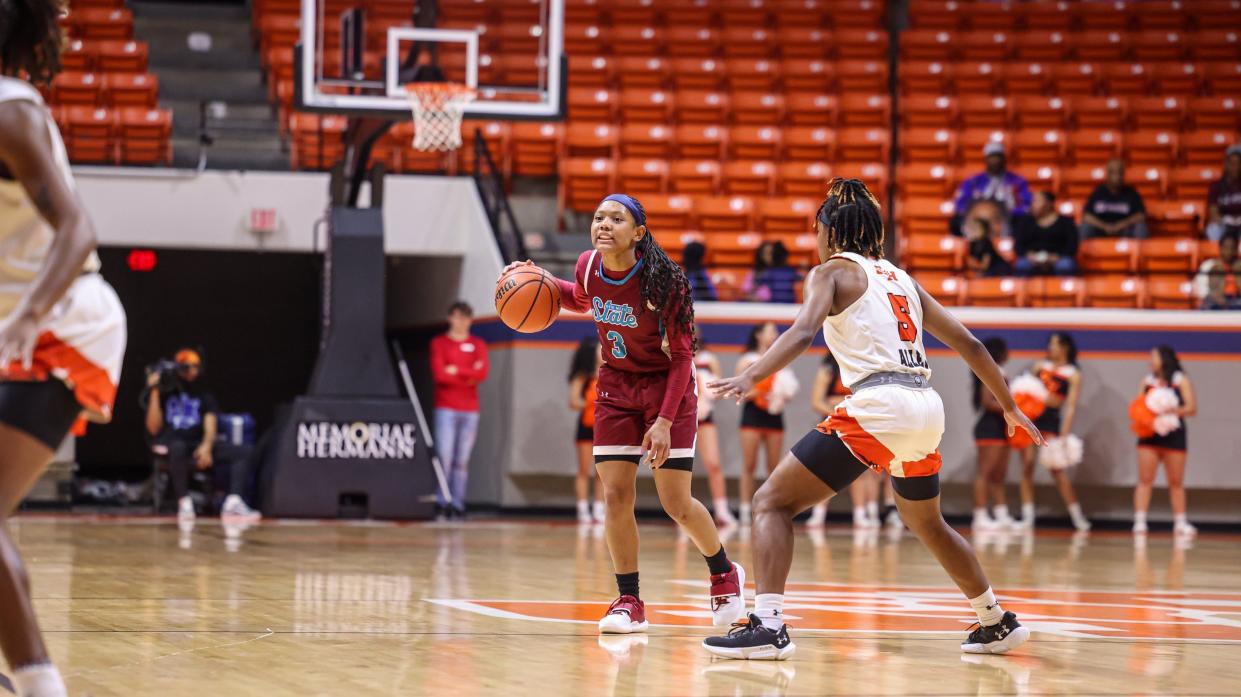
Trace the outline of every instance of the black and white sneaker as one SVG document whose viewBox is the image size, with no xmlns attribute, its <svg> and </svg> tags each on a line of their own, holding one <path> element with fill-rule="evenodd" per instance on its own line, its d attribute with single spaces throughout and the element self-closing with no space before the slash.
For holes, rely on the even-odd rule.
<svg viewBox="0 0 1241 697">
<path fill-rule="evenodd" d="M 758 616 L 750 614 L 747 622 L 739 622 L 734 624 L 726 636 L 709 637 L 703 641 L 703 647 L 715 656 L 731 659 L 766 660 L 786 660 L 792 656 L 795 651 L 795 646 L 789 638 L 787 625 L 782 626 L 779 631 L 774 631 L 764 626 Z"/>
<path fill-rule="evenodd" d="M 962 652 L 976 654 L 1002 654 L 1018 647 L 1027 641 L 1030 635 L 1030 630 L 1018 622 L 1015 613 L 1006 611 L 998 624 L 984 627 L 976 623 L 962 645 Z"/>
</svg>

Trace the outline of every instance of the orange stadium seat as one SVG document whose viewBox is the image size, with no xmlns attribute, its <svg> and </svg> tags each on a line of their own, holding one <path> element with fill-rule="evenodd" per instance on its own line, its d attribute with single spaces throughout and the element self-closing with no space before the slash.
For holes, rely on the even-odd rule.
<svg viewBox="0 0 1241 697">
<path fill-rule="evenodd" d="M 730 158 L 736 159 L 759 160 L 774 160 L 778 159 L 781 147 L 781 128 L 770 126 L 737 126 L 730 129 L 728 133 L 727 151 Z"/>
<path fill-rule="evenodd" d="M 838 58 L 842 61 L 860 60 L 871 61 L 887 61 L 889 46 L 889 36 L 887 31 L 881 27 L 873 26 L 857 31 L 840 31 L 836 33 L 835 45 Z"/>
<path fill-rule="evenodd" d="M 835 158 L 836 131 L 828 128 L 803 127 L 784 128 L 783 151 L 783 158 L 791 161 L 830 162 Z"/>
<path fill-rule="evenodd" d="M 672 153 L 672 145 L 673 131 L 671 127 L 659 124 L 628 124 L 621 127 L 619 134 L 619 148 L 621 157 L 638 158 L 669 158 Z"/>
<path fill-rule="evenodd" d="M 1002 72 L 999 65 L 988 62 L 961 62 L 954 64 L 953 68 L 954 80 L 957 94 L 979 96 L 995 94 L 1002 83 Z"/>
<path fill-rule="evenodd" d="M 890 69 L 887 61 L 870 60 L 866 61 L 850 60 L 843 60 L 837 63 L 837 82 L 839 91 L 843 94 L 881 94 L 887 96 L 889 89 Z"/>
<path fill-rule="evenodd" d="M 840 107 L 839 118 L 841 127 L 888 127 L 891 122 L 891 104 L 889 95 L 871 94 L 873 95 L 847 94 L 840 98 Z"/>
<path fill-rule="evenodd" d="M 641 199 L 650 225 L 654 230 L 682 231 L 695 229 L 694 203 L 690 197 L 683 195 L 649 195 Z"/>
<path fill-rule="evenodd" d="M 607 28 L 608 42 L 614 54 L 618 56 L 654 56 L 663 52 L 664 44 L 664 30 L 660 27 L 642 25 L 614 24 Z"/>
<path fill-rule="evenodd" d="M 101 163 L 114 161 L 114 129 L 116 124 L 115 115 L 108 109 L 85 106 L 70 106 L 65 108 L 66 139 L 70 158 L 76 162 L 88 162 Z"/>
<path fill-rule="evenodd" d="M 914 29 L 959 30 L 964 30 L 968 28 L 965 10 L 961 3 L 950 0 L 912 0 L 909 4 L 909 26 Z"/>
<path fill-rule="evenodd" d="M 615 59 L 615 78 L 623 89 L 661 89 L 669 78 L 672 68 L 669 60 L 659 56 L 622 56 Z"/>
<path fill-rule="evenodd" d="M 617 166 L 617 188 L 625 192 L 642 194 L 653 193 L 663 193 L 668 191 L 668 185 L 669 167 L 667 161 L 660 159 L 645 159 L 631 158 L 620 160 Z"/>
<path fill-rule="evenodd" d="M 614 120 L 618 95 L 614 91 L 607 89 L 579 88 L 569 88 L 567 98 L 569 119 L 573 121 L 583 121 L 610 122 Z"/>
<path fill-rule="evenodd" d="M 529 54 L 533 54 L 539 51 L 540 41 L 545 40 L 542 34 L 542 26 L 537 23 L 532 23 L 519 21 L 514 18 L 510 18 L 498 27 L 489 27 L 488 36 L 494 34 L 500 46 L 503 46 L 505 52 Z M 629 37 L 623 32 L 629 28 L 618 27 L 611 29 L 611 37 L 614 42 L 619 40 L 623 43 Z"/>
<path fill-rule="evenodd" d="M 665 31 L 665 38 L 667 45 L 676 47 L 677 53 L 682 56 L 713 56 L 718 54 L 721 38 L 718 30 L 708 27 L 697 27 L 672 25 Z"/>
<path fill-rule="evenodd" d="M 959 306 L 964 304 L 967 283 L 964 279 L 958 276 L 939 273 L 918 273 L 915 279 L 923 289 L 940 303 L 947 306 Z"/>
<path fill-rule="evenodd" d="M 1127 182 L 1137 190 L 1147 200 L 1155 200 L 1162 199 L 1167 192 L 1169 178 L 1167 169 L 1163 167 L 1144 165 L 1130 168 L 1126 176 Z"/>
<path fill-rule="evenodd" d="M 774 37 L 772 32 L 759 25 L 725 27 L 721 33 L 721 43 L 724 55 L 728 58 L 767 58 L 771 56 Z"/>
<path fill-rule="evenodd" d="M 1009 116 L 1009 102 L 1006 98 L 977 95 L 967 95 L 959 98 L 958 106 L 962 127 L 969 129 L 1003 129 L 1008 126 Z"/>
<path fill-rule="evenodd" d="M 814 217 L 819 205 L 819 199 L 806 197 L 793 197 L 789 198 L 769 198 L 759 201 L 757 215 L 758 227 L 768 234 L 800 235 L 814 230 Z"/>
<path fill-rule="evenodd" d="M 950 197 L 958 182 L 958 173 L 948 164 L 908 164 L 899 166 L 896 171 L 896 181 L 901 197 L 940 199 Z"/>
<path fill-rule="evenodd" d="M 1078 257 L 1082 270 L 1087 273 L 1110 272 L 1134 273 L 1137 269 L 1138 245 L 1136 240 L 1125 238 L 1093 238 L 1081 241 L 1079 248 Z"/>
<path fill-rule="evenodd" d="M 158 91 L 158 79 L 156 75 L 140 74 L 116 73 L 104 75 L 104 100 L 110 106 L 115 108 L 133 106 L 151 109 L 156 106 Z"/>
<path fill-rule="evenodd" d="M 1017 128 L 1029 129 L 1033 128 L 1050 129 L 1063 129 L 1068 125 L 1069 117 L 1068 104 L 1059 97 L 1049 97 L 1021 95 L 1011 98 L 1011 107 L 1013 115 L 1012 125 Z"/>
<path fill-rule="evenodd" d="M 933 94 L 914 94 L 904 97 L 900 101 L 900 116 L 902 128 L 920 128 L 947 129 L 955 126 L 956 116 L 956 101 L 953 97 Z"/>
<path fill-rule="evenodd" d="M 1009 9 L 1018 19 L 1019 23 L 1029 29 L 1068 31 L 1074 23 L 1075 18 L 1072 12 L 1072 3 L 1055 0 L 1033 0 L 1029 2 L 1015 3 Z"/>
<path fill-rule="evenodd" d="M 1105 63 L 1100 65 L 1099 69 L 1105 92 L 1112 96 L 1146 96 L 1150 90 L 1151 79 L 1147 65 L 1137 62 L 1123 62 L 1121 63 Z"/>
<path fill-rule="evenodd" d="M 717 91 L 723 87 L 725 82 L 725 62 L 718 59 L 706 57 L 692 57 L 690 58 L 674 58 L 670 61 L 671 71 L 671 79 L 675 87 L 680 90 Z"/>
<path fill-rule="evenodd" d="M 1064 62 L 1052 64 L 1049 69 L 1051 82 L 1055 87 L 1055 93 L 1062 97 L 1067 97 L 1081 95 L 1090 96 L 1095 94 L 1099 86 L 1099 69 L 1095 64 L 1087 62 Z"/>
<path fill-rule="evenodd" d="M 778 27 L 822 27 L 827 23 L 828 5 L 820 0 L 773 0 L 767 4 L 773 8 L 773 17 Z"/>
<path fill-rule="evenodd" d="M 659 89 L 634 88 L 620 91 L 618 105 L 618 111 L 621 121 L 625 123 L 637 123 L 660 124 L 669 123 L 673 109 L 673 103 L 672 93 Z"/>
<path fill-rule="evenodd" d="M 834 35 L 830 32 L 819 27 L 797 26 L 787 26 L 777 29 L 775 44 L 779 47 L 779 51 L 782 58 L 801 58 L 822 60 L 828 57 L 828 53 L 834 45 Z"/>
<path fill-rule="evenodd" d="M 598 24 L 592 24 L 566 23 L 564 27 L 563 40 L 563 47 L 566 55 L 594 55 L 599 54 L 608 55 L 612 53 L 606 42 L 606 36 Z"/>
<path fill-rule="evenodd" d="M 1182 159 L 1188 165 L 1218 165 L 1222 160 L 1222 156 L 1229 146 L 1241 139 L 1237 133 L 1229 130 L 1199 130 L 1180 135 L 1180 142 Z"/>
<path fill-rule="evenodd" d="M 1090 307 L 1133 308 L 1141 308 L 1144 302 L 1144 283 L 1141 278 L 1130 276 L 1108 276 L 1090 277 L 1086 279 L 1086 299 L 1085 304 Z"/>
<path fill-rule="evenodd" d="M 1241 93 L 1241 61 L 1236 62 L 1215 62 L 1203 64 L 1200 68 L 1200 74 L 1206 85 L 1206 89 L 1209 94 L 1222 97 Z"/>
<path fill-rule="evenodd" d="M 954 37 L 957 47 L 956 52 L 961 60 L 1002 62 L 1010 56 L 1013 37 L 1002 31 L 985 31 L 962 32 Z"/>
<path fill-rule="evenodd" d="M 731 100 L 733 121 L 737 124 L 760 125 L 779 125 L 783 119 L 785 104 L 783 96 L 779 94 L 743 91 L 732 94 Z"/>
<path fill-rule="evenodd" d="M 683 123 L 725 123 L 729 108 L 729 99 L 726 93 L 715 91 L 689 90 L 678 90 L 675 95 L 674 110 L 677 121 Z"/>
<path fill-rule="evenodd" d="M 906 239 L 903 258 L 908 267 L 920 271 L 931 270 L 956 271 L 963 268 L 966 251 L 968 246 L 964 238 L 948 235 L 938 237 L 915 235 Z"/>
<path fill-rule="evenodd" d="M 949 199 L 906 198 L 897 201 L 896 218 L 901 236 L 926 236 L 937 238 L 943 235 L 949 228 L 949 221 L 954 213 L 954 202 Z"/>
<path fill-rule="evenodd" d="M 955 87 L 952 79 L 953 71 L 953 64 L 940 61 L 904 61 L 899 66 L 898 72 L 900 89 L 901 94 L 906 96 L 902 103 L 902 109 L 906 108 L 904 101 L 910 98 L 919 96 L 930 97 L 949 93 L 950 88 Z"/>
<path fill-rule="evenodd" d="M 727 128 L 717 124 L 684 124 L 676 127 L 673 142 L 674 152 L 677 158 L 694 159 L 712 159 L 718 161 L 724 158 L 725 144 L 727 136 Z"/>
<path fill-rule="evenodd" d="M 1147 204 L 1148 220 L 1153 237 L 1192 237 L 1201 234 L 1203 215 L 1203 203 L 1199 201 L 1155 201 Z"/>
<path fill-rule="evenodd" d="M 1081 61 L 1102 62 L 1118 62 L 1124 60 L 1129 52 L 1129 45 L 1128 34 L 1122 31 L 1090 30 L 1072 33 L 1066 35 L 1077 60 Z"/>
<path fill-rule="evenodd" d="M 748 0 L 720 0 L 718 3 L 720 20 L 724 27 L 735 26 L 765 26 L 768 22 L 768 12 L 775 8 L 767 7 L 762 1 Z"/>
<path fill-rule="evenodd" d="M 861 179 L 871 191 L 880 192 L 887 190 L 889 179 L 889 172 L 885 162 L 867 162 L 843 161 L 837 164 L 838 170 L 835 175 L 845 178 L 852 178 Z"/>
<path fill-rule="evenodd" d="M 1018 15 L 1013 6 L 1008 3 L 976 3 L 969 6 L 967 13 L 968 22 L 971 28 L 977 30 L 1012 31 L 1017 28 Z"/>
<path fill-rule="evenodd" d="M 597 24 L 603 20 L 604 8 L 598 0 L 567 0 L 564 4 L 564 20 L 566 24 Z"/>
<path fill-rule="evenodd" d="M 871 0 L 833 0 L 829 3 L 823 3 L 832 10 L 831 23 L 838 29 L 856 30 L 861 29 L 868 29 L 880 26 L 883 22 L 885 10 L 885 4 Z"/>
<path fill-rule="evenodd" d="M 741 91 L 750 91 L 762 93 L 775 91 L 780 80 L 780 63 L 767 58 L 734 58 L 726 61 L 725 68 L 729 89 L 735 93 Z"/>
<path fill-rule="evenodd" d="M 78 39 L 73 39 L 65 42 L 61 52 L 61 70 L 76 72 L 90 72 L 94 70 L 98 56 L 98 46 L 100 42 L 94 41 L 84 42 Z"/>
<path fill-rule="evenodd" d="M 801 92 L 820 93 L 832 91 L 835 87 L 837 70 L 834 63 L 817 59 L 787 58 L 779 62 L 779 73 L 787 96 Z"/>
<path fill-rule="evenodd" d="M 1178 134 L 1170 131 L 1154 131 L 1144 130 L 1128 134 L 1125 139 L 1125 144 L 1128 155 L 1127 161 L 1132 165 L 1166 165 L 1177 161 L 1179 152 L 1178 147 Z"/>
<path fill-rule="evenodd" d="M 1224 29 L 1204 28 L 1192 34 L 1190 45 L 1190 52 L 1194 60 L 1203 61 L 1236 61 L 1241 60 L 1241 34 L 1234 29 Z M 1200 25 L 1204 27 L 1228 27 L 1227 21 L 1222 23 Z M 1234 14 L 1228 21 L 1235 23 L 1235 9 Z M 1202 8 L 1195 8 L 1198 13 L 1203 12 Z M 1204 18 L 1199 14 L 1200 22 Z"/>
<path fill-rule="evenodd" d="M 836 153 L 837 159 L 842 162 L 887 162 L 889 158 L 891 139 L 890 131 L 886 128 L 863 128 L 861 129 L 843 129 L 838 134 Z"/>
<path fill-rule="evenodd" d="M 1055 30 L 1036 30 L 1019 31 L 1012 38 L 1015 48 L 1015 55 L 1019 60 L 1028 61 L 1062 62 L 1069 59 L 1070 47 L 1065 33 Z"/>
<path fill-rule="evenodd" d="M 661 233 L 658 241 L 672 259 L 680 260 L 685 249 L 691 242 L 705 243 L 706 239 L 701 233 L 694 231 L 672 231 L 672 234 Z"/>
<path fill-rule="evenodd" d="M 132 12 L 125 8 L 108 8 L 92 9 L 88 8 L 74 11 L 72 18 L 80 29 L 80 38 L 89 39 L 131 39 L 133 32 L 133 19 Z"/>
<path fill-rule="evenodd" d="M 1123 142 L 1123 135 L 1119 130 L 1103 129 L 1083 129 L 1068 133 L 1069 149 L 1074 160 L 1080 164 L 1099 163 L 1116 157 L 1120 154 Z"/>
<path fill-rule="evenodd" d="M 672 192 L 684 194 L 700 194 L 713 195 L 720 191 L 721 173 L 722 168 L 718 159 L 712 160 L 680 160 L 672 162 L 669 169 L 669 188 Z"/>
<path fill-rule="evenodd" d="M 777 165 L 776 188 L 777 195 L 793 197 L 809 197 L 822 196 L 826 190 L 827 184 L 831 177 L 831 168 L 822 162 L 785 162 Z"/>
<path fill-rule="evenodd" d="M 1194 285 L 1192 281 L 1185 279 L 1154 277 L 1147 281 L 1146 288 L 1146 306 L 1155 309 L 1196 309 L 1200 301 L 1194 291 Z"/>
<path fill-rule="evenodd" d="M 1122 130 L 1126 129 L 1128 117 L 1128 105 L 1126 100 L 1116 97 L 1104 97 L 1078 96 L 1069 98 L 1070 108 L 1075 126 L 1079 128 Z"/>
<path fill-rule="evenodd" d="M 157 164 L 170 162 L 171 158 L 170 140 L 172 123 L 170 111 L 156 109 L 133 108 L 123 108 L 118 111 L 118 135 L 121 162 L 125 164 Z"/>
<path fill-rule="evenodd" d="M 1075 277 L 1035 277 L 1027 280 L 1025 286 L 1025 302 L 1032 307 L 1078 307 L 1084 304 L 1085 298 L 1086 284 L 1083 279 Z"/>
<path fill-rule="evenodd" d="M 1193 124 L 1195 129 L 1208 129 L 1241 130 L 1241 97 L 1233 96 L 1199 97 L 1186 99 L 1188 115 Z"/>
<path fill-rule="evenodd" d="M 1017 161 L 1024 167 L 1043 165 L 1059 165 L 1065 158 L 1067 136 L 1064 131 L 1052 129 L 1032 128 L 1013 132 L 1012 136 L 1013 152 Z"/>
<path fill-rule="evenodd" d="M 762 243 L 763 239 L 759 233 L 746 231 L 748 232 L 712 232 L 706 233 L 704 242 L 707 247 L 709 264 L 723 266 L 747 266 L 753 263 L 756 251 Z"/>
<path fill-rule="evenodd" d="M 474 142 L 475 131 L 481 132 L 483 139 L 497 166 L 507 176 L 511 171 L 511 163 L 509 162 L 511 125 L 507 122 L 468 120 L 463 122 L 462 130 L 464 138 L 462 146 L 458 151 L 457 165 L 460 172 L 473 173 L 475 155 Z"/>
<path fill-rule="evenodd" d="M 1130 115 L 1135 128 L 1144 129 L 1164 129 L 1174 131 L 1179 131 L 1184 120 L 1185 106 L 1184 101 L 1176 97 L 1162 96 L 1164 97 L 1137 97 L 1129 100 Z"/>
<path fill-rule="evenodd" d="M 570 158 L 561 164 L 560 174 L 562 207 L 578 211 L 593 211 L 600 200 L 615 189 L 615 169 L 611 160 L 603 158 Z"/>
<path fill-rule="evenodd" d="M 719 232 L 746 232 L 754 229 L 755 202 L 752 198 L 744 196 L 706 196 L 694 198 L 694 208 L 700 228 L 712 234 Z"/>
<path fill-rule="evenodd" d="M 1146 0 L 1134 14 L 1134 18 L 1139 28 L 1145 30 L 1161 29 L 1170 30 L 1183 30 L 1187 27 L 1189 18 L 1188 9 L 1178 0 Z"/>
<path fill-rule="evenodd" d="M 716 289 L 719 301 L 732 301 L 742 299 L 742 291 L 745 281 L 746 271 L 730 268 L 714 268 L 709 271 L 712 283 Z"/>
<path fill-rule="evenodd" d="M 1185 34 L 1176 30 L 1153 30 L 1136 32 L 1129 36 L 1135 58 L 1145 61 L 1175 61 L 1186 57 L 1188 47 Z"/>
<path fill-rule="evenodd" d="M 1021 168 L 1021 174 L 1025 176 L 1032 191 L 1048 191 L 1059 194 L 1061 190 L 1059 168 L 1052 165 L 1042 165 L 1040 166 L 1026 166 Z M 1068 202 L 1062 201 L 1061 207 Z"/>
<path fill-rule="evenodd" d="M 966 288 L 967 304 L 975 306 L 996 307 L 1021 307 L 1025 305 L 1025 284 L 1023 280 L 1018 278 L 979 278 L 969 280 Z"/>
<path fill-rule="evenodd" d="M 1003 91 L 1011 97 L 1041 98 L 1047 93 L 1051 74 L 1050 64 L 1035 62 L 1028 63 L 1009 63 L 1002 71 Z M 1059 94 L 1058 88 L 1053 91 Z"/>
<path fill-rule="evenodd" d="M 785 100 L 786 118 L 790 124 L 812 126 L 830 126 L 835 124 L 839 107 L 839 103 L 836 97 L 828 94 L 795 92 L 786 95 Z"/>
<path fill-rule="evenodd" d="M 1200 166 L 1180 168 L 1172 171 L 1170 178 L 1171 187 L 1175 190 L 1176 197 L 1182 200 L 1192 200 L 1205 201 L 1211 185 L 1220 178 L 1222 171 L 1219 165 L 1200 165 Z"/>
<path fill-rule="evenodd" d="M 899 137 L 901 160 L 906 163 L 921 162 L 955 162 L 957 158 L 957 141 L 955 131 L 949 129 L 914 128 L 900 131 Z"/>
<path fill-rule="evenodd" d="M 1004 130 L 980 128 L 961 132 L 958 137 L 959 151 L 958 161 L 972 166 L 981 165 L 983 158 L 983 149 L 989 143 L 994 142 L 1003 144 L 1011 150 L 1012 141 L 1010 133 Z"/>
<path fill-rule="evenodd" d="M 954 33 L 938 29 L 908 29 L 900 33 L 899 39 L 900 53 L 902 60 L 916 60 L 947 61 L 956 58 Z"/>
<path fill-rule="evenodd" d="M 514 174 L 528 176 L 548 176 L 556 173 L 564 136 L 564 125 L 559 123 L 517 122 L 512 125 L 511 134 L 511 149 L 512 169 Z"/>
<path fill-rule="evenodd" d="M 58 74 L 52 79 L 52 102 L 61 105 L 95 106 L 101 102 L 102 88 L 102 81 L 99 75 L 92 73 L 78 73 L 65 71 Z"/>
<path fill-rule="evenodd" d="M 1154 63 L 1150 69 L 1154 91 L 1159 94 L 1171 96 L 1190 96 L 1198 94 L 1202 89 L 1205 76 L 1195 63 Z"/>
<path fill-rule="evenodd" d="M 607 158 L 615 156 L 619 140 L 618 128 L 608 123 L 597 123 L 571 122 L 566 129 L 565 142 L 565 152 L 567 156 L 572 157 Z"/>
<path fill-rule="evenodd" d="M 1198 240 L 1191 238 L 1160 238 L 1139 240 L 1138 269 L 1142 274 L 1161 273 L 1192 273 L 1197 269 L 1199 262 Z"/>
<path fill-rule="evenodd" d="M 613 24 L 644 25 L 654 25 L 661 24 L 657 6 L 650 2 L 606 2 L 605 7 Z"/>
<path fill-rule="evenodd" d="M 1135 9 L 1131 3 L 1122 2 L 1072 3 L 1071 9 L 1081 27 L 1099 30 L 1123 31 L 1129 28 Z"/>
<path fill-rule="evenodd" d="M 103 40 L 96 43 L 98 55 L 95 67 L 101 72 L 119 72 L 142 73 L 147 72 L 149 48 L 146 42 L 126 40 Z"/>
<path fill-rule="evenodd" d="M 734 160 L 723 164 L 721 168 L 722 184 L 722 190 L 725 195 L 770 196 L 773 190 L 776 170 L 775 163 L 768 161 Z"/>
</svg>

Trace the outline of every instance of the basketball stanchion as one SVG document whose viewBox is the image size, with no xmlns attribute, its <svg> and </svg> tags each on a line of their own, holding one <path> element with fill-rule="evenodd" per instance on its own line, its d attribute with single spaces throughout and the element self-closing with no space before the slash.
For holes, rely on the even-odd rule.
<svg viewBox="0 0 1241 697">
<path fill-rule="evenodd" d="M 431 456 L 431 462 L 444 500 L 450 505 L 454 504 L 432 435 L 417 396 L 409 369 L 397 342 L 392 339 L 391 346 L 410 403 L 415 411 L 420 429 Z"/>
</svg>

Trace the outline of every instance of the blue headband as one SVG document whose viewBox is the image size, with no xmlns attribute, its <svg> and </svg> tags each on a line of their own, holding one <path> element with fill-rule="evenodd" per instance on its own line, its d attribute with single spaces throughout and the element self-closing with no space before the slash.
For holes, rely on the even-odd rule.
<svg viewBox="0 0 1241 697">
<path fill-rule="evenodd" d="M 617 193 L 609 195 L 603 199 L 604 202 L 609 201 L 613 201 L 619 203 L 629 211 L 635 220 L 636 225 L 646 225 L 646 217 L 638 203 L 628 195 Z"/>
</svg>

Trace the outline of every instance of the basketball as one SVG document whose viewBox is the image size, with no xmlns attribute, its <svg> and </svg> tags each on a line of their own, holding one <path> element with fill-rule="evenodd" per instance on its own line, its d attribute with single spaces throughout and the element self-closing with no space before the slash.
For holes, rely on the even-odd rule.
<svg viewBox="0 0 1241 697">
<path fill-rule="evenodd" d="M 529 265 L 516 268 L 501 276 L 497 282 L 495 296 L 495 306 L 500 319 L 510 328 L 523 333 L 533 333 L 541 331 L 551 325 L 558 315 L 561 307 L 560 289 L 551 275 L 538 266 Z"/>
</svg>

